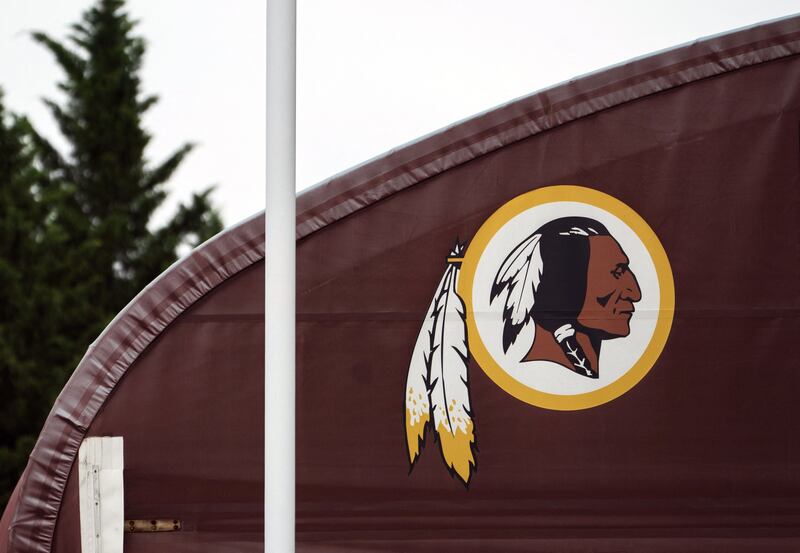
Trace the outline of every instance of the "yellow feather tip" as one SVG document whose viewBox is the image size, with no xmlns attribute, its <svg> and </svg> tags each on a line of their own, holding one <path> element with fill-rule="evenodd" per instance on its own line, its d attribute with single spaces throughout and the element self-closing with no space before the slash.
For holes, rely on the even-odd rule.
<svg viewBox="0 0 800 553">
<path fill-rule="evenodd" d="M 472 448 L 474 441 L 473 425 L 472 421 L 468 421 L 466 431 L 457 429 L 455 434 L 449 433 L 441 424 L 437 430 L 443 456 L 448 467 L 455 471 L 464 483 L 468 485 L 471 475 L 470 467 L 475 465 Z"/>
<path fill-rule="evenodd" d="M 420 452 L 419 445 L 424 436 L 425 427 L 429 419 L 428 413 L 421 413 L 416 419 L 416 421 L 412 421 L 412 414 L 410 410 L 406 409 L 405 418 L 406 433 L 409 457 L 409 461 L 413 465 Z"/>
</svg>

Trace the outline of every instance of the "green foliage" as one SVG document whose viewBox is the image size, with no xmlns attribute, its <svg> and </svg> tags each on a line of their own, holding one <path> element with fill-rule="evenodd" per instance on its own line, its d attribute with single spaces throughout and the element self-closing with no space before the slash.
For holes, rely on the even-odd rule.
<svg viewBox="0 0 800 553">
<path fill-rule="evenodd" d="M 185 144 L 157 166 L 148 166 L 144 153 L 152 137 L 142 128 L 142 117 L 158 98 L 142 94 L 139 74 L 145 50 L 144 40 L 133 34 L 135 25 L 123 10 L 123 0 L 100 0 L 97 5 L 85 13 L 82 22 L 73 26 L 68 46 L 42 33 L 35 33 L 34 38 L 51 52 L 63 70 L 66 78 L 60 84 L 68 99 L 63 105 L 47 100 L 50 110 L 71 147 L 69 154 L 64 156 L 41 137 L 37 142 L 45 154 L 43 158 L 46 169 L 70 187 L 73 196 L 67 208 L 83 217 L 77 219 L 78 228 L 70 228 L 70 234 L 79 233 L 82 245 L 81 257 L 91 262 L 90 271 L 99 286 L 94 289 L 104 307 L 119 308 L 175 259 L 175 247 L 184 243 L 195 245 L 221 229 L 219 217 L 210 207 L 208 191 L 195 195 L 191 204 L 179 208 L 179 225 L 175 221 L 152 233 L 148 228 L 152 215 L 166 197 L 164 186 L 192 148 L 192 144 Z"/>
<path fill-rule="evenodd" d="M 0 102 L 0 484 L 0 504 L 4 504 L 21 468 L 25 466 L 29 449 L 33 443 L 35 434 L 49 408 L 55 389 L 53 361 L 65 361 L 58 355 L 63 351 L 54 343 L 54 336 L 49 334 L 54 330 L 53 318 L 49 317 L 50 304 L 56 303 L 56 291 L 46 285 L 48 268 L 41 263 L 47 252 L 46 227 L 47 212 L 36 194 L 42 189 L 43 176 L 35 167 L 35 152 L 32 144 L 29 124 L 25 119 L 8 116 Z"/>
<path fill-rule="evenodd" d="M 165 185 L 193 147 L 186 143 L 158 165 L 150 165 L 145 152 L 151 139 L 141 120 L 158 98 L 142 94 L 140 75 L 146 42 L 134 34 L 135 24 L 123 10 L 123 0 L 100 0 L 73 27 L 67 41 L 60 42 L 41 32 L 32 36 L 53 55 L 65 76 L 59 85 L 66 101 L 44 100 L 70 148 L 62 153 L 23 119 L 9 117 L 0 110 L 0 508 L 4 505 L 56 395 L 92 340 L 131 298 L 176 259 L 178 247 L 196 245 L 221 230 L 220 216 L 210 203 L 210 189 L 194 195 L 190 203 L 179 207 L 173 218 L 161 228 L 152 229 L 151 217 L 167 196 Z"/>
</svg>

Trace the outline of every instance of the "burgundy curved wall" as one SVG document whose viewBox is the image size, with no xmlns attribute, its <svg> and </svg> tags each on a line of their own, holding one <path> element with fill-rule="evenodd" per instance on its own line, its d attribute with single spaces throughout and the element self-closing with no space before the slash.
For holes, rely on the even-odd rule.
<svg viewBox="0 0 800 553">
<path fill-rule="evenodd" d="M 264 265 L 263 260 L 229 279 L 177 318 L 129 369 L 89 429 L 87 436 L 124 436 L 125 469 L 124 474 L 126 518 L 144 519 L 161 518 L 182 520 L 184 527 L 180 532 L 125 534 L 125 553 L 161 551 L 179 552 L 263 551 L 263 507 Z M 77 475 L 72 467 L 56 529 L 53 552 L 72 553 L 80 549 Z"/>
<path fill-rule="evenodd" d="M 800 364 L 796 346 L 800 330 L 800 224 L 800 162 L 800 57 L 793 56 L 690 83 L 598 112 L 482 155 L 388 196 L 313 233 L 298 243 L 298 551 L 571 551 L 787 551 L 800 549 L 800 418 L 795 417 Z M 402 401 L 408 364 L 420 326 L 454 240 L 468 241 L 493 210 L 522 193 L 552 184 L 576 184 L 607 192 L 631 207 L 651 225 L 669 255 L 675 280 L 677 305 L 668 345 L 646 378 L 628 393 L 600 407 L 572 412 L 549 411 L 515 400 L 493 383 L 473 360 L 469 367 L 478 446 L 478 471 L 468 489 L 446 472 L 432 437 L 410 475 L 405 444 Z"/>
</svg>

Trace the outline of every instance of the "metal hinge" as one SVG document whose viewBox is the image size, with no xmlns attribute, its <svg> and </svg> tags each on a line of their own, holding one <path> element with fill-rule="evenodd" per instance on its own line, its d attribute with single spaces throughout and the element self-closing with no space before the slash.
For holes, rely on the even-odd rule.
<svg viewBox="0 0 800 553">
<path fill-rule="evenodd" d="M 131 533 L 154 532 L 167 532 L 178 531 L 182 529 L 182 521 L 175 519 L 128 519 L 125 523 L 125 533 Z"/>
</svg>

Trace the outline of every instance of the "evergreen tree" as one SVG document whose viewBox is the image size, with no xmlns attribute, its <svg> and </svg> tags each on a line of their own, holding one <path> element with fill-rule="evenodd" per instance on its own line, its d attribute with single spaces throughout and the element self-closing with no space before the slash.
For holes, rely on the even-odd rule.
<svg viewBox="0 0 800 553">
<path fill-rule="evenodd" d="M 134 34 L 135 24 L 123 10 L 124 0 L 99 0 L 72 29 L 68 45 L 36 32 L 33 37 L 52 53 L 66 77 L 59 85 L 67 101 L 61 105 L 51 100 L 45 101 L 72 150 L 65 155 L 41 137 L 37 140 L 46 169 L 71 193 L 61 216 L 71 238 L 70 251 L 80 258 L 68 260 L 75 266 L 85 265 L 85 271 L 79 271 L 73 284 L 90 288 L 96 310 L 91 316 L 102 322 L 126 304 L 135 294 L 175 260 L 177 246 L 184 244 L 193 246 L 221 230 L 220 218 L 209 202 L 210 189 L 195 195 L 189 205 L 181 205 L 172 222 L 151 232 L 149 225 L 154 212 L 167 197 L 164 186 L 193 147 L 186 143 L 160 164 L 150 167 L 144 154 L 151 138 L 142 125 L 142 118 L 158 99 L 154 95 L 143 95 L 139 75 L 145 51 L 144 39 Z M 96 327 L 89 335 L 96 335 Z"/>
<path fill-rule="evenodd" d="M 30 125 L 25 119 L 11 116 L 5 112 L 0 94 L 0 508 L 5 504 L 21 471 L 24 467 L 42 421 L 50 407 L 60 376 L 55 368 L 63 351 L 58 345 L 56 317 L 49 316 L 50 307 L 57 304 L 56 292 L 47 285 L 47 274 L 52 268 L 47 266 L 47 214 L 42 200 L 44 184 L 42 173 L 35 167 Z"/>
<path fill-rule="evenodd" d="M 186 143 L 160 164 L 150 165 L 145 154 L 151 137 L 142 126 L 142 117 L 158 98 L 141 93 L 140 71 L 146 43 L 134 33 L 135 24 L 124 11 L 123 0 L 99 0 L 73 28 L 65 44 L 40 32 L 32 37 L 52 53 L 65 76 L 59 86 L 66 96 L 63 103 L 45 100 L 70 148 L 63 153 L 32 129 L 25 119 L 9 117 L 0 107 L 0 512 L 15 485 L 52 403 L 87 348 L 117 312 L 176 259 L 179 246 L 194 246 L 221 230 L 220 216 L 210 203 L 210 188 L 192 197 L 163 228 L 151 229 L 151 217 L 167 196 L 165 185 L 193 147 Z"/>
</svg>

